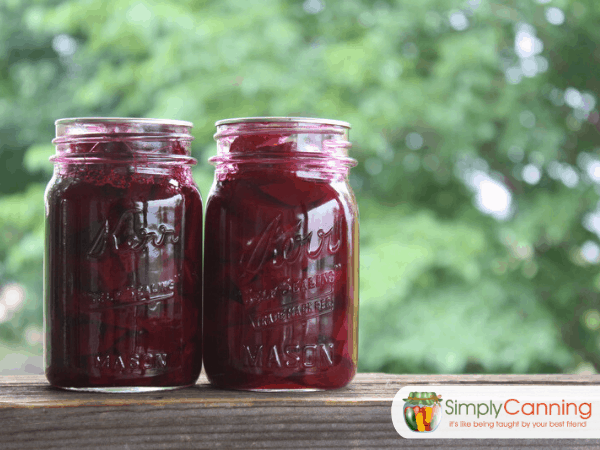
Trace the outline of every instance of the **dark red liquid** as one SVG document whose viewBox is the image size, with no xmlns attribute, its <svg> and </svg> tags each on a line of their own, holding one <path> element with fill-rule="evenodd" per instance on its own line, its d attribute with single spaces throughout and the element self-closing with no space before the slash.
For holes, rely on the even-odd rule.
<svg viewBox="0 0 600 450">
<path fill-rule="evenodd" d="M 358 228 L 355 202 L 343 175 L 316 171 L 302 172 L 299 162 L 290 154 L 277 163 L 268 165 L 257 160 L 239 165 L 235 174 L 220 172 L 207 203 L 205 237 L 204 343 L 204 365 L 209 380 L 218 387 L 240 389 L 330 389 L 342 387 L 352 379 L 356 371 L 357 323 Z M 269 146 L 277 145 L 277 136 L 250 136 L 236 139 L 231 146 L 255 149 L 257 143 L 267 142 Z"/>
<path fill-rule="evenodd" d="M 46 374 L 51 384 L 62 387 L 168 387 L 189 385 L 195 383 L 201 368 L 201 314 L 202 204 L 200 195 L 191 178 L 189 167 L 162 167 L 141 162 L 135 165 L 122 163 L 99 164 L 61 164 L 57 175 L 47 191 L 47 213 L 45 283 L 47 339 Z"/>
</svg>

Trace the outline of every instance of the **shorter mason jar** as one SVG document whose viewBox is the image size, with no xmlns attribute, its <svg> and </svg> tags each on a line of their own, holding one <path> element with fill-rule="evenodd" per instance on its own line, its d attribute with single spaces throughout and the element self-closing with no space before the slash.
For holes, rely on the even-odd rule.
<svg viewBox="0 0 600 450">
<path fill-rule="evenodd" d="M 191 165 L 196 162 L 190 155 L 192 123 L 180 121 L 122 118 L 79 118 L 57 120 L 56 125 L 54 175 L 46 190 L 46 239 L 44 272 L 45 354 L 46 377 L 53 386 L 67 389 L 118 392 L 170 389 L 195 384 L 201 368 L 202 200 L 191 174 Z"/>
<path fill-rule="evenodd" d="M 205 235 L 204 340 L 204 367 L 209 380 L 216 387 L 247 390 L 332 389 L 345 386 L 355 375 L 357 363 L 358 270 L 358 208 L 348 181 L 348 171 L 357 162 L 347 155 L 349 124 L 341 121 L 291 117 L 261 117 L 223 120 L 216 123 L 217 156 L 210 159 L 216 166 L 214 183 L 207 200 Z"/>
</svg>

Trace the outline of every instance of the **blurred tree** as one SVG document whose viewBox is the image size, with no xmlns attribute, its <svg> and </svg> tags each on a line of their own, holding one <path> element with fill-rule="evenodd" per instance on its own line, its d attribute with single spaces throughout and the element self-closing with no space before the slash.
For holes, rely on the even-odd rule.
<svg viewBox="0 0 600 450">
<path fill-rule="evenodd" d="M 0 6 L 0 191 L 7 194 L 0 202 L 0 285 L 15 281 L 26 287 L 26 307 L 0 325 L 0 339 L 23 345 L 27 327 L 41 324 L 41 257 L 43 242 L 43 181 L 49 177 L 53 120 L 70 116 L 139 116 L 187 119 L 195 123 L 194 153 L 200 162 L 194 175 L 206 195 L 213 173 L 206 161 L 214 152 L 213 123 L 220 118 L 261 115 L 301 115 L 342 119 L 353 123 L 354 156 L 361 162 L 351 175 L 361 209 L 361 265 L 360 370 L 398 372 L 549 372 L 600 370 L 600 206 L 598 202 L 600 175 L 596 65 L 600 64 L 598 20 L 600 5 L 592 0 L 485 1 L 409 0 L 384 1 L 200 0 L 167 1 L 135 0 L 5 0 Z"/>
</svg>

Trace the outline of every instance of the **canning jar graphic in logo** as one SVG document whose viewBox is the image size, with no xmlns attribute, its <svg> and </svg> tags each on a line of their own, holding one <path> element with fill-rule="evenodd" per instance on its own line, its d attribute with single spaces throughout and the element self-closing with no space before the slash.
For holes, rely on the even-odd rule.
<svg viewBox="0 0 600 450">
<path fill-rule="evenodd" d="M 439 424 L 442 416 L 441 401 L 441 397 L 432 392 L 411 392 L 408 398 L 403 399 L 405 403 L 403 408 L 405 421 L 407 425 L 412 431 L 419 432 L 430 432 L 435 430 Z"/>
</svg>

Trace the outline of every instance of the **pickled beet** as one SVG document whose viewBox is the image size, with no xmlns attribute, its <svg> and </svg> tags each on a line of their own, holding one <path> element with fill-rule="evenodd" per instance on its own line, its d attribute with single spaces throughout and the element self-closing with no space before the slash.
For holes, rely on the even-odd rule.
<svg viewBox="0 0 600 450">
<path fill-rule="evenodd" d="M 51 384 L 58 387 L 88 389 L 166 388 L 192 385 L 198 377 L 201 367 L 202 214 L 201 196 L 191 177 L 190 157 L 182 163 L 171 156 L 189 154 L 189 142 L 174 140 L 161 144 L 160 154 L 139 150 L 139 143 L 128 141 L 129 135 L 113 136 L 109 132 L 94 144 L 72 141 L 58 142 L 55 175 L 46 192 L 47 215 L 45 277 L 46 375 Z M 81 155 L 95 159 L 85 161 L 78 159 Z"/>
<path fill-rule="evenodd" d="M 358 282 L 358 221 L 356 204 L 347 181 L 348 159 L 300 154 L 297 145 L 299 130 L 283 134 L 267 130 L 263 133 L 241 134 L 234 137 L 227 155 L 219 154 L 214 160 L 217 165 L 215 181 L 207 202 L 205 235 L 204 346 L 204 366 L 209 379 L 216 387 L 255 390 L 306 389 L 333 389 L 346 385 L 356 373 Z M 303 170 L 307 161 L 311 164 L 311 170 Z"/>
</svg>

